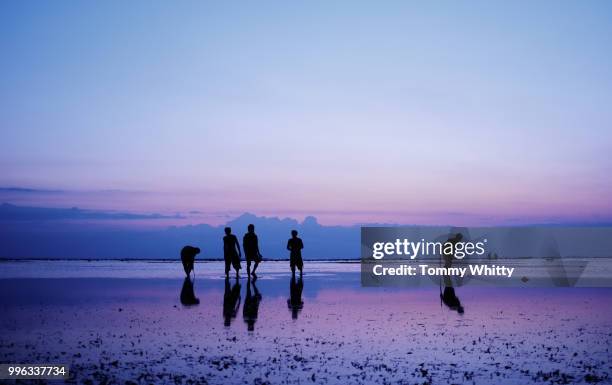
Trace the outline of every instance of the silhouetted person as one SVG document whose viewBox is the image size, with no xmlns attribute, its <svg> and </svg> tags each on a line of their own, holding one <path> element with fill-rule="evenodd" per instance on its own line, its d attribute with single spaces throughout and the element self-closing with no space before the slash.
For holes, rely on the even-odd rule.
<svg viewBox="0 0 612 385">
<path fill-rule="evenodd" d="M 258 317 L 258 311 L 260 302 L 262 297 L 257 288 L 255 284 L 255 279 L 252 280 L 248 277 L 246 294 L 245 301 L 243 307 L 243 317 L 244 321 L 247 325 L 248 331 L 254 331 L 254 326 Z M 251 285 L 252 284 L 254 293 L 251 292 Z"/>
<path fill-rule="evenodd" d="M 461 242 L 462 238 L 463 240 L 463 236 L 461 233 L 457 233 L 454 237 L 450 237 L 445 243 L 451 243 L 453 246 L 453 253 L 447 252 L 449 253 L 445 252 L 443 253 L 444 259 L 444 267 L 451 267 L 453 262 L 454 252 L 457 243 Z"/>
<path fill-rule="evenodd" d="M 196 305 L 200 303 L 199 299 L 195 296 L 193 283 L 189 275 L 185 278 L 180 295 L 180 300 L 182 305 L 189 306 Z"/>
<path fill-rule="evenodd" d="M 290 252 L 290 267 L 293 275 L 295 273 L 295 269 L 297 266 L 302 276 L 303 263 L 301 251 L 304 247 L 303 243 L 301 239 L 297 237 L 298 233 L 295 229 L 291 231 L 292 237 L 288 241 L 287 248 Z"/>
<path fill-rule="evenodd" d="M 254 263 L 252 273 L 253 277 L 257 277 L 256 276 L 255 272 L 259 264 L 262 260 L 258 245 L 258 238 L 254 231 L 255 229 L 254 224 L 248 224 L 248 232 L 244 235 L 243 240 L 243 246 L 245 257 L 247 264 L 247 275 L 251 275 L 251 261 L 255 262 Z"/>
<path fill-rule="evenodd" d="M 241 299 L 240 292 L 240 285 L 238 279 L 236 279 L 234 285 L 230 287 L 229 278 L 225 278 L 225 283 L 224 298 L 223 307 L 224 325 L 229 327 L 232 319 L 236 317 L 238 310 L 240 306 Z"/>
<path fill-rule="evenodd" d="M 240 246 L 237 239 L 235 235 L 231 234 L 231 228 L 226 226 L 225 230 L 225 234 L 226 234 L 223 238 L 224 249 L 225 271 L 226 277 L 228 277 L 231 266 L 233 266 L 236 272 L 236 277 L 238 277 L 241 266 L 240 262 L 241 256 Z"/>
<path fill-rule="evenodd" d="M 188 246 L 184 246 L 181 251 L 181 259 L 186 275 L 188 276 L 194 268 L 195 256 L 200 253 L 200 249 L 196 247 Z"/>
<path fill-rule="evenodd" d="M 302 301 L 303 281 L 301 277 L 296 281 L 295 275 L 292 275 L 290 282 L 290 297 L 287 301 L 288 308 L 291 310 L 293 319 L 298 319 L 298 313 L 302 310 L 304 302 Z"/>
<path fill-rule="evenodd" d="M 461 304 L 459 298 L 456 296 L 454 288 L 450 286 L 445 286 L 443 294 L 440 294 L 441 299 L 444 304 L 452 310 L 456 310 L 460 314 L 464 314 L 464 309 Z"/>
</svg>

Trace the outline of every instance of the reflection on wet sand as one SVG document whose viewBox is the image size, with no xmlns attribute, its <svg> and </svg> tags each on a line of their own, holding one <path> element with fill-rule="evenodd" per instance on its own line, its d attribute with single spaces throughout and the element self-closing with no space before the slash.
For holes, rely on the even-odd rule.
<svg viewBox="0 0 612 385">
<path fill-rule="evenodd" d="M 459 299 L 456 295 L 454 285 L 450 275 L 444 275 L 443 279 L 444 283 L 444 289 L 440 294 L 441 301 L 449 308 L 456 311 L 460 314 L 464 314 L 464 309 Z M 453 261 L 457 261 L 452 253 L 443 253 L 444 263 L 444 267 L 448 268 L 452 267 Z M 461 241 L 465 237 L 461 232 L 457 232 L 455 235 L 449 238 L 445 243 L 452 243 L 453 245 Z M 459 281 L 459 285 L 461 285 L 461 281 Z"/>
<path fill-rule="evenodd" d="M 247 325 L 248 331 L 254 331 L 254 326 L 257 320 L 259 307 L 262 297 L 255 283 L 256 278 L 252 279 L 248 278 L 247 285 L 245 300 L 243 307 L 243 317 L 244 321 Z M 253 291 L 251 291 L 251 286 L 253 287 Z"/>
<path fill-rule="evenodd" d="M 187 306 L 191 306 L 196 305 L 200 303 L 199 299 L 195 295 L 194 288 L 194 284 L 189 275 L 184 280 L 181 291 L 180 296 L 180 301 L 182 305 Z"/>
<path fill-rule="evenodd" d="M 327 265 L 321 270 L 308 269 L 308 286 L 286 273 L 286 260 L 278 263 L 278 274 L 267 273 L 250 288 L 252 298 L 259 293 L 267 300 L 259 302 L 254 332 L 249 332 L 242 321 L 228 327 L 219 326 L 219 306 L 223 301 L 229 322 L 239 309 L 240 294 L 249 296 L 248 289 L 236 286 L 233 276 L 226 283 L 216 270 L 214 278 L 206 278 L 207 266 L 195 266 L 199 273 L 195 283 L 187 280 L 186 293 L 191 283 L 199 297 L 217 306 L 200 306 L 184 311 L 177 295 L 185 279 L 64 279 L 0 280 L 0 336 L 0 357 L 7 357 L 6 362 L 52 362 L 64 356 L 80 379 L 93 379 L 98 383 L 126 383 L 140 377 L 144 383 L 176 383 L 178 370 L 195 383 L 219 384 L 260 382 L 294 384 L 386 384 L 390 377 L 408 379 L 413 383 L 491 384 L 493 379 L 499 384 L 583 383 L 610 383 L 609 354 L 610 330 L 612 326 L 612 289 L 528 288 L 487 288 L 456 285 L 415 289 L 396 288 L 368 289 L 361 287 L 360 271 L 348 273 L 346 264 Z M 452 299 L 458 295 L 470 308 L 463 317 L 439 303 L 441 299 L 454 306 Z M 299 312 L 304 300 L 308 304 L 307 313 Z M 275 269 L 274 262 L 267 262 L 266 269 Z M 251 313 L 246 305 L 247 324 Z M 299 319 L 291 319 L 294 310 Z"/>
<path fill-rule="evenodd" d="M 295 275 L 292 275 L 290 282 L 290 297 L 287 301 L 288 308 L 291 310 L 293 319 L 297 319 L 300 311 L 302 310 L 304 302 L 302 300 L 302 293 L 304 285 L 302 277 L 298 278 L 297 281 Z"/>
<path fill-rule="evenodd" d="M 224 325 L 228 327 L 231 325 L 231 322 L 237 315 L 241 300 L 240 290 L 240 286 L 238 278 L 236 278 L 234 284 L 230 287 L 230 279 L 226 277 L 225 282 L 224 298 L 223 305 L 223 309 Z"/>
<path fill-rule="evenodd" d="M 440 296 L 443 303 L 452 310 L 456 311 L 460 314 L 464 314 L 464 309 L 455 293 L 455 289 L 452 287 L 445 287 L 443 292 Z"/>
</svg>

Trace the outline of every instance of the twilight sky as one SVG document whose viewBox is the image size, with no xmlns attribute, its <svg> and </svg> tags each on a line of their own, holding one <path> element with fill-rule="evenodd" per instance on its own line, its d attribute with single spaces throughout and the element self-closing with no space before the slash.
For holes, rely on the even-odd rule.
<svg viewBox="0 0 612 385">
<path fill-rule="evenodd" d="M 44 1 L 4 1 L 0 3 L 0 188 L 0 201 L 22 205 L 168 213 L 193 213 L 192 221 L 215 223 L 242 212 L 300 218 L 315 214 L 323 224 L 378 222 L 434 224 L 481 224 L 560 221 L 610 221 L 612 215 L 612 3 L 607 1 L 357 2 L 216 2 L 114 1 L 94 2 Z M 7 187 L 35 189 L 25 193 Z"/>
</svg>

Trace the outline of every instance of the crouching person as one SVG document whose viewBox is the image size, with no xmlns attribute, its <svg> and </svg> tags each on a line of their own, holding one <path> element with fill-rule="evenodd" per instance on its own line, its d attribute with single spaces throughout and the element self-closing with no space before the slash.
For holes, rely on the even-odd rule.
<svg viewBox="0 0 612 385">
<path fill-rule="evenodd" d="M 188 246 L 184 246 L 181 251 L 181 259 L 184 270 L 187 276 L 189 276 L 191 272 L 194 268 L 195 256 L 200 253 L 200 249 L 196 247 Z"/>
</svg>

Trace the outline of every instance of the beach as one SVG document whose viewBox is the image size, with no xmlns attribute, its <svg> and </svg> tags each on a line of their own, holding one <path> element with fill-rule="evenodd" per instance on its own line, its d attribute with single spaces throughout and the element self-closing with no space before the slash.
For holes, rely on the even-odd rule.
<svg viewBox="0 0 612 385">
<path fill-rule="evenodd" d="M 292 280 L 286 261 L 264 261 L 254 284 L 245 278 L 224 280 L 221 262 L 197 263 L 195 280 L 186 283 L 179 262 L 77 261 L 0 262 L 0 359 L 1 363 L 60 363 L 70 365 L 70 383 L 150 383 L 269 384 L 286 383 L 359 384 L 380 383 L 415 384 L 464 384 L 611 383 L 612 288 L 519 288 L 459 287 L 455 292 L 465 310 L 463 315 L 441 303 L 439 287 L 399 288 L 361 288 L 358 263 L 307 262 L 303 279 Z"/>
</svg>

